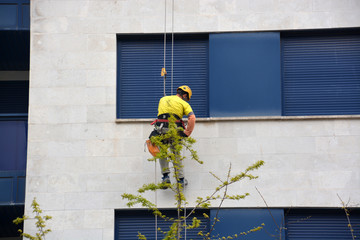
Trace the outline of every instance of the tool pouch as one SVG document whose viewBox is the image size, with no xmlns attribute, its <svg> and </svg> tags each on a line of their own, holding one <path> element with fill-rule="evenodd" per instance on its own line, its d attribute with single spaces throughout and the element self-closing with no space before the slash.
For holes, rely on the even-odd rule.
<svg viewBox="0 0 360 240">
<path fill-rule="evenodd" d="M 146 139 L 146 144 L 148 149 L 150 153 L 153 157 L 156 157 L 159 152 L 160 154 L 160 152 L 159 148 L 148 139 L 147 141 Z"/>
</svg>

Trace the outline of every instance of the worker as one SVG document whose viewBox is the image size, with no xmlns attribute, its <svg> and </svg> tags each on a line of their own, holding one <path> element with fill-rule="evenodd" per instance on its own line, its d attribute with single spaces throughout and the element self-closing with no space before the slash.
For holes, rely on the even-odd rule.
<svg viewBox="0 0 360 240">
<path fill-rule="evenodd" d="M 188 86 L 184 85 L 177 88 L 177 94 L 170 96 L 165 96 L 160 99 L 158 107 L 158 118 L 155 122 L 155 130 L 151 133 L 149 138 L 159 135 L 164 134 L 168 131 L 168 123 L 167 119 L 172 115 L 177 119 L 176 123 L 178 127 L 182 127 L 185 131 L 179 131 L 180 136 L 185 137 L 189 137 L 194 129 L 196 118 L 194 113 L 191 107 L 188 102 L 192 96 L 192 91 Z M 162 175 L 162 183 L 170 184 L 171 183 L 169 175 L 170 171 L 169 166 L 169 161 L 166 159 L 159 159 Z M 187 181 L 184 177 L 183 167 L 181 163 L 177 164 L 178 173 L 178 177 L 177 181 L 183 186 L 187 185 Z M 186 129 L 181 119 L 182 119 L 184 115 L 188 115 L 188 123 Z"/>
</svg>

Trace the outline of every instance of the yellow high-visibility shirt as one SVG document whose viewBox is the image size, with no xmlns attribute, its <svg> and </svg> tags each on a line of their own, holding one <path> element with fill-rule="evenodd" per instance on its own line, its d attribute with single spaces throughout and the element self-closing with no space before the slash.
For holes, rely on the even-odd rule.
<svg viewBox="0 0 360 240">
<path fill-rule="evenodd" d="M 179 97 L 175 95 L 171 95 L 173 96 L 166 96 L 161 98 L 159 102 L 158 109 L 158 116 L 162 114 L 166 114 L 166 113 L 170 114 L 174 114 L 181 118 L 185 115 L 187 115 L 193 111 L 190 105 Z"/>
</svg>

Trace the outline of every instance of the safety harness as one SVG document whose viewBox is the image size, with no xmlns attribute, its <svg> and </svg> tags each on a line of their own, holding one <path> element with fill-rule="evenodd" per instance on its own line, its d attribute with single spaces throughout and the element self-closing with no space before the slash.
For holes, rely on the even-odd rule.
<svg viewBox="0 0 360 240">
<path fill-rule="evenodd" d="M 170 114 L 162 114 L 158 116 L 158 119 L 156 119 L 150 124 L 153 125 L 155 124 L 162 127 L 167 127 L 169 122 L 168 118 L 170 117 Z M 173 114 L 177 120 L 175 122 L 178 126 L 183 127 L 184 130 L 186 127 L 184 121 L 180 119 L 177 115 Z M 166 123 L 162 125 L 164 126 L 161 126 L 161 123 Z M 160 123 L 159 125 L 156 123 Z"/>
</svg>

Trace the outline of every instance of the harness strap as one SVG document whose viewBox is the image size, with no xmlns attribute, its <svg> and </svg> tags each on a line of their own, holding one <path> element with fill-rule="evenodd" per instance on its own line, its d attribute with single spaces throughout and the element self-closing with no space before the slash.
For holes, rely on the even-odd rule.
<svg viewBox="0 0 360 240">
<path fill-rule="evenodd" d="M 169 120 L 165 119 L 156 119 L 150 124 L 153 125 L 158 122 L 169 122 Z"/>
<path fill-rule="evenodd" d="M 168 123 L 170 121 L 167 119 L 156 119 L 150 124 L 152 125 L 156 124 L 158 122 L 164 123 L 164 122 Z M 181 124 L 185 130 L 185 125 L 183 121 L 182 120 L 178 120 L 174 122 L 178 123 L 182 123 Z"/>
</svg>

